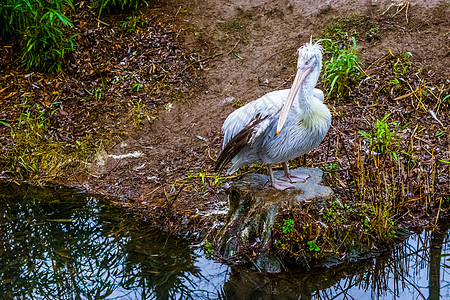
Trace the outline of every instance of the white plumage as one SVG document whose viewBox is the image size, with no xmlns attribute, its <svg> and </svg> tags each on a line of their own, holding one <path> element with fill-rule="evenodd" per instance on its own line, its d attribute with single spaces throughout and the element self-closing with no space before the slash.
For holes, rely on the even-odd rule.
<svg viewBox="0 0 450 300">
<path fill-rule="evenodd" d="M 257 163 L 264 163 L 268 165 L 271 179 L 273 186 L 279 189 L 293 188 L 292 182 L 304 181 L 308 177 L 290 174 L 286 162 L 302 155 L 317 147 L 324 138 L 331 124 L 331 113 L 323 102 L 324 96 L 322 91 L 314 88 L 319 77 L 322 65 L 321 47 L 317 44 L 309 43 L 299 49 L 298 72 L 291 89 L 271 92 L 256 100 L 238 109 L 229 115 L 222 126 L 224 137 L 222 152 L 217 162 L 216 168 L 223 168 L 231 158 L 232 166 L 228 171 L 228 175 L 234 173 L 242 166 Z M 276 181 L 273 176 L 272 164 L 283 163 L 286 175 Z"/>
</svg>

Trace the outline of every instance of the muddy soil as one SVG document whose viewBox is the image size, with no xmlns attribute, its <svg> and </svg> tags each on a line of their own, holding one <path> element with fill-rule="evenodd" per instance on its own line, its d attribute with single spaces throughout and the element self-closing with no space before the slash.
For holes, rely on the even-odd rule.
<svg viewBox="0 0 450 300">
<path fill-rule="evenodd" d="M 313 37 L 318 37 L 327 28 L 337 23 L 350 24 L 358 38 L 358 52 L 366 66 L 374 63 L 388 51 L 395 53 L 411 52 L 414 63 L 423 67 L 430 76 L 444 81 L 450 74 L 450 1 L 395 1 L 377 0 L 333 1 L 298 1 L 286 0 L 270 1 L 176 0 L 169 0 L 164 8 L 176 17 L 176 22 L 181 29 L 180 34 L 186 52 L 196 52 L 200 54 L 196 64 L 191 67 L 198 77 L 197 83 L 191 85 L 189 95 L 181 100 L 174 100 L 161 112 L 153 124 L 146 124 L 141 130 L 130 133 L 129 137 L 99 155 L 91 176 L 81 183 L 89 190 L 134 200 L 136 207 L 166 203 L 168 194 L 177 194 L 178 190 L 172 185 L 176 180 L 201 170 L 210 174 L 221 143 L 220 127 L 227 115 L 235 109 L 233 105 L 245 103 L 259 97 L 272 90 L 289 88 L 295 73 L 295 50 Z M 189 190 L 185 189 L 174 205 L 182 210 L 216 208 L 220 201 L 199 197 L 183 201 L 189 194 Z M 131 153 L 140 153 L 135 157 L 125 156 Z M 111 155 L 125 155 L 121 158 Z"/>
</svg>

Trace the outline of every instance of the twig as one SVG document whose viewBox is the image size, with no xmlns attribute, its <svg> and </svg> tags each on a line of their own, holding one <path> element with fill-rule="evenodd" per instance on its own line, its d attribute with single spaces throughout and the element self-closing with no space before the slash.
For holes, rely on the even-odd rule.
<svg viewBox="0 0 450 300">
<path fill-rule="evenodd" d="M 409 24 L 408 15 L 409 2 L 408 1 L 406 8 L 406 16 L 405 14 L 406 18 L 406 23 Z"/>
<path fill-rule="evenodd" d="M 416 90 L 401 96 L 397 97 L 393 99 L 394 101 L 401 100 L 410 96 L 416 93 L 418 91 L 416 88 Z"/>
<path fill-rule="evenodd" d="M 151 191 L 151 192 L 146 195 L 151 195 L 152 194 L 162 187 L 164 186 L 162 185 L 160 186 L 159 186 Z"/>
<path fill-rule="evenodd" d="M 422 293 L 417 286 L 406 278 L 403 274 L 399 273 L 403 280 L 404 280 L 412 286 L 419 294 L 422 298 L 423 299 L 425 300 L 426 298 Z"/>
<path fill-rule="evenodd" d="M 169 211 L 172 207 L 172 206 L 184 188 L 186 186 L 183 184 L 180 188 L 180 189 L 174 197 L 170 204 L 169 205 Z"/>
<path fill-rule="evenodd" d="M 176 18 L 178 15 L 181 9 L 181 5 L 180 5 L 176 13 L 174 18 Z"/>
<path fill-rule="evenodd" d="M 370 65 L 366 69 L 364 72 L 364 73 L 368 74 L 367 73 L 373 65 L 374 65 L 384 60 L 388 57 L 388 55 L 384 55 L 375 61 Z"/>
<path fill-rule="evenodd" d="M 195 61 L 191 63 L 187 66 L 181 71 L 176 75 L 176 77 L 181 76 L 181 74 L 189 68 L 193 66 L 195 64 L 203 62 L 207 60 L 215 58 L 219 56 L 223 55 L 223 52 L 220 52 L 208 57 L 198 60 Z"/>
<path fill-rule="evenodd" d="M 98 23 L 100 23 L 107 26 L 109 26 L 111 25 L 107 23 L 102 21 L 99 19 L 97 19 Z"/>
<path fill-rule="evenodd" d="M 228 55 L 232 52 L 233 52 L 235 48 L 236 48 L 239 43 L 241 39 L 239 39 L 234 46 L 227 54 Z"/>
</svg>

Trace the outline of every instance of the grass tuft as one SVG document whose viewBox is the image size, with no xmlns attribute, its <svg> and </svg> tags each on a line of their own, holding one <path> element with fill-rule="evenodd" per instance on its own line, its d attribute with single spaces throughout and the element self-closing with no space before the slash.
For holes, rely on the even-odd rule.
<svg viewBox="0 0 450 300">
<path fill-rule="evenodd" d="M 356 53 L 356 40 L 352 38 L 353 43 L 352 47 L 342 49 L 334 42 L 328 39 L 322 40 L 322 45 L 326 54 L 332 57 L 323 63 L 323 68 L 322 79 L 324 88 L 328 97 L 333 94 L 340 96 L 346 92 L 350 91 L 350 86 L 357 85 L 362 76 L 362 70 L 361 68 L 362 64 Z"/>
</svg>

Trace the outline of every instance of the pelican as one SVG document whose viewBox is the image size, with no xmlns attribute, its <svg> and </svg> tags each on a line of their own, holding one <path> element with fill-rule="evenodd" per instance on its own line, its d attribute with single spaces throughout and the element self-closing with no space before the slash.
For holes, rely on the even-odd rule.
<svg viewBox="0 0 450 300">
<path fill-rule="evenodd" d="M 315 43 L 311 41 L 298 49 L 297 73 L 291 88 L 271 92 L 258 99 L 251 102 L 236 110 L 227 117 L 222 127 L 224 137 L 222 151 L 216 163 L 216 170 L 221 170 L 232 160 L 232 165 L 226 174 L 231 175 L 243 166 L 258 163 L 263 163 L 267 165 L 271 183 L 275 189 L 283 190 L 294 187 L 294 183 L 305 181 L 309 176 L 302 174 L 290 174 L 287 162 L 308 152 L 319 145 L 324 138 L 331 124 L 331 114 L 324 102 L 324 95 L 322 91 L 315 88 L 322 68 L 322 49 L 319 43 Z M 272 164 L 283 164 L 284 172 L 284 177 L 274 179 Z"/>
</svg>

